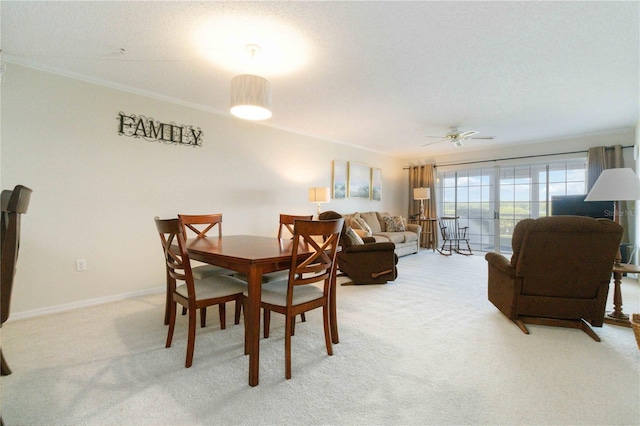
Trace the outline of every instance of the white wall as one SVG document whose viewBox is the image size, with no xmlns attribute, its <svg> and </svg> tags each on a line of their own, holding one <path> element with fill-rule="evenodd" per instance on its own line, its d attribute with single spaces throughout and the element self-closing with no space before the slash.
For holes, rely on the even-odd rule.
<svg viewBox="0 0 640 426">
<path fill-rule="evenodd" d="M 178 213 L 224 213 L 223 234 L 249 234 L 276 236 L 279 213 L 315 214 L 317 206 L 307 201 L 307 189 L 313 186 L 331 186 L 332 160 L 354 161 L 382 169 L 384 199 L 379 202 L 353 199 L 333 200 L 321 208 L 346 213 L 356 211 L 381 210 L 406 215 L 406 171 L 402 171 L 403 161 L 376 153 L 320 140 L 168 102 L 9 64 L 1 82 L 1 187 L 6 190 L 20 183 L 34 189 L 29 210 L 23 218 L 20 254 L 12 301 L 12 318 L 78 305 L 89 301 L 160 288 L 164 285 L 164 270 L 160 244 L 153 220 L 154 216 L 173 217 Z M 120 111 L 154 118 L 159 121 L 198 126 L 203 130 L 204 142 L 201 148 L 161 144 L 117 135 L 117 118 Z M 86 258 L 88 271 L 75 272 L 75 259 Z"/>
</svg>

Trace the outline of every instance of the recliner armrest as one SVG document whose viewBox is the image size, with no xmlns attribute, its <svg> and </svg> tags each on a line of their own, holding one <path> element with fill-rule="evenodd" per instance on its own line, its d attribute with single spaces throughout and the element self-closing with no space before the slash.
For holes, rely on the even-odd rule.
<svg viewBox="0 0 640 426">
<path fill-rule="evenodd" d="M 496 252 L 489 252 L 485 254 L 485 258 L 489 264 L 489 265 L 494 267 L 500 271 L 506 274 L 510 275 L 514 275 L 515 271 L 511 264 L 509 260 L 501 254 Z"/>
<path fill-rule="evenodd" d="M 344 253 L 368 252 L 375 251 L 387 251 L 391 250 L 391 251 L 395 250 L 395 244 L 391 242 L 382 242 L 378 243 L 370 243 L 358 245 L 353 245 L 345 249 Z"/>
</svg>

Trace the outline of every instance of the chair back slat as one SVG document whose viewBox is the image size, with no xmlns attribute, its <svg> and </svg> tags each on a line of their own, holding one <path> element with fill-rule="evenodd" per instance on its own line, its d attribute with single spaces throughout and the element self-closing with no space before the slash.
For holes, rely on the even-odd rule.
<svg viewBox="0 0 640 426">
<path fill-rule="evenodd" d="M 217 214 L 193 215 L 179 214 L 178 217 L 182 225 L 184 235 L 186 240 L 189 231 L 194 232 L 197 238 L 202 238 L 213 237 L 209 232 L 215 227 L 217 226 L 218 232 L 218 238 L 222 238 L 222 214 Z"/>
<path fill-rule="evenodd" d="M 299 220 L 312 220 L 314 215 L 296 215 L 280 214 L 278 237 L 279 239 L 283 239 L 283 231 L 286 229 L 290 233 L 290 237 L 294 235 L 294 221 L 298 219 Z"/>
</svg>

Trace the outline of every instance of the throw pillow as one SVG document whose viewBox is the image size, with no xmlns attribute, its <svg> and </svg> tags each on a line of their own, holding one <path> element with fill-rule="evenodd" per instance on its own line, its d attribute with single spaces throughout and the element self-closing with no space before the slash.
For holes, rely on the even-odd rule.
<svg viewBox="0 0 640 426">
<path fill-rule="evenodd" d="M 386 227 L 386 232 L 401 232 L 406 230 L 402 217 L 398 216 L 385 216 L 384 219 Z"/>
<path fill-rule="evenodd" d="M 372 230 L 371 228 L 365 220 L 359 217 L 360 218 L 355 219 L 359 226 L 359 228 L 365 231 L 366 231 L 366 236 L 371 236 L 372 234 Z"/>
<path fill-rule="evenodd" d="M 364 244 L 364 242 L 360 236 L 352 229 L 354 228 L 349 227 L 346 232 L 346 236 L 349 240 L 352 246 L 353 245 L 360 245 Z"/>
<path fill-rule="evenodd" d="M 362 238 L 368 237 L 371 235 L 367 235 L 367 232 L 361 229 L 352 228 L 356 234 Z"/>
</svg>

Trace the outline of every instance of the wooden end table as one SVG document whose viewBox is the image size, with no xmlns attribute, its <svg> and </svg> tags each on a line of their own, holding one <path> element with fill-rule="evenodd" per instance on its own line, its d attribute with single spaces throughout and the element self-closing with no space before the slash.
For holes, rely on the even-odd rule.
<svg viewBox="0 0 640 426">
<path fill-rule="evenodd" d="M 628 273 L 640 273 L 640 266 L 632 264 L 614 264 L 612 271 L 614 282 L 614 291 L 613 298 L 614 310 L 605 315 L 604 322 L 610 324 L 631 327 L 631 324 L 629 320 L 629 316 L 622 311 L 622 302 L 621 283 L 623 274 Z"/>
<path fill-rule="evenodd" d="M 413 219 L 410 219 L 409 222 L 414 224 L 418 224 L 422 226 L 420 246 L 424 248 L 431 248 L 434 252 L 436 248 L 436 241 L 435 237 L 437 218 L 426 218 L 424 219 L 417 218 Z"/>
</svg>

